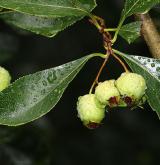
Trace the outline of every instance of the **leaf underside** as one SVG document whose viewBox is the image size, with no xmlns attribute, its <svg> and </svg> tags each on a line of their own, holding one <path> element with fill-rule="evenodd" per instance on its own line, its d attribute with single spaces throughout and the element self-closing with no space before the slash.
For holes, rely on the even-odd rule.
<svg viewBox="0 0 160 165">
<path fill-rule="evenodd" d="M 84 17 L 78 17 L 72 16 L 66 17 L 48 18 L 39 17 L 26 14 L 15 12 L 9 12 L 0 15 L 0 18 L 4 19 L 6 22 L 10 24 L 18 27 L 35 33 L 38 34 L 48 37 L 53 37 L 59 32 L 63 30 L 69 26 L 70 26 L 75 23 L 79 20 L 83 18 Z"/>
</svg>

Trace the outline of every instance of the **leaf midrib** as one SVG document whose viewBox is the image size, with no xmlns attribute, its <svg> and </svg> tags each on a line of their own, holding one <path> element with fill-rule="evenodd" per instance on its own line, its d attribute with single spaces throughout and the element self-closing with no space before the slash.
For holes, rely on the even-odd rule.
<svg viewBox="0 0 160 165">
<path fill-rule="evenodd" d="M 127 11 L 129 12 L 126 12 L 125 16 L 128 16 L 128 13 L 132 10 L 135 5 L 137 5 L 137 3 L 141 0 L 139 0 L 130 8 L 131 9 Z"/>
<path fill-rule="evenodd" d="M 134 31 L 129 30 L 125 30 L 121 28 L 120 32 L 121 31 L 125 32 L 138 33 L 140 32 L 138 31 L 136 31 L 132 30 Z"/>
<path fill-rule="evenodd" d="M 51 7 L 56 8 L 69 9 L 76 10 L 86 13 L 88 12 L 83 9 L 78 7 L 71 7 L 67 6 L 63 7 L 65 6 L 54 5 L 40 4 L 30 3 L 32 2 L 27 3 L 27 4 L 23 2 L 16 2 L 24 5 L 34 5 L 44 7 Z M 4 7 L 3 4 L 2 7 Z M 10 9 L 12 9 L 11 7 Z M 18 9 L 17 11 L 19 11 Z M 1 6 L 1 5 L 0 4 L 0 6 Z M 6 8 L 6 7 L 5 6 L 5 8 Z M 16 9 L 15 10 L 16 12 Z M 56 10 L 56 9 L 55 8 L 55 10 Z"/>
</svg>

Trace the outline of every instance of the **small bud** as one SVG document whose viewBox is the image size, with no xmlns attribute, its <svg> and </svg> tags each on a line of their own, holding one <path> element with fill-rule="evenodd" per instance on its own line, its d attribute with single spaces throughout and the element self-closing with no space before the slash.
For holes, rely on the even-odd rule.
<svg viewBox="0 0 160 165">
<path fill-rule="evenodd" d="M 8 71 L 2 67 L 0 67 L 0 91 L 1 91 L 8 87 L 10 83 L 11 79 L 11 77 Z"/>
<path fill-rule="evenodd" d="M 120 94 L 115 85 L 115 80 L 107 80 L 109 81 L 105 81 L 101 83 L 99 83 L 95 90 L 95 94 L 97 99 L 103 104 L 105 105 L 109 105 L 111 107 L 117 106 L 119 103 Z"/>
<path fill-rule="evenodd" d="M 146 87 L 147 89 L 145 80 L 141 75 L 134 73 L 129 73 L 125 72 L 127 73 L 122 73 L 122 75 L 116 80 L 116 84 L 117 88 L 122 96 L 123 99 L 125 103 L 129 106 L 130 106 L 134 103 L 140 100 L 145 93 Z"/>
<path fill-rule="evenodd" d="M 78 99 L 77 105 L 78 115 L 81 120 L 85 126 L 91 129 L 97 128 L 101 123 L 101 122 L 105 116 L 105 109 L 104 105 L 101 104 L 96 98 L 94 94 L 86 94 L 88 95 L 80 96 Z"/>
</svg>

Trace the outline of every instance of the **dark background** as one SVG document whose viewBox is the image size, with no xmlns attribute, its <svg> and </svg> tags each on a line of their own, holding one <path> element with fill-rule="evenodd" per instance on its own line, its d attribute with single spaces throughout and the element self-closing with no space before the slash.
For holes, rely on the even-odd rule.
<svg viewBox="0 0 160 165">
<path fill-rule="evenodd" d="M 77 115 L 76 108 L 76 104 L 78 96 L 83 95 L 87 93 L 102 61 L 101 59 L 93 59 L 86 65 L 66 90 L 63 97 L 53 110 L 43 117 L 35 122 L 29 123 L 23 126 L 13 127 L 0 126 L 0 165 L 85 165 L 89 164 L 96 165 L 115 165 L 119 164 L 128 165 L 151 165 L 160 164 L 160 123 L 155 112 L 146 104 L 142 110 L 138 108 L 133 111 L 126 109 L 117 109 L 107 113 L 102 126 L 95 130 L 89 130 L 83 126 Z M 86 18 L 60 33 L 54 38 L 50 39 L 17 29 L 6 24 L 0 20 L 0 59 L 1 65 L 7 68 L 10 72 L 14 80 L 21 76 L 48 68 L 54 67 L 81 57 L 94 52 L 104 52 L 102 44 L 102 39 L 96 29 L 89 23 L 87 18 Z M 106 20 L 108 27 L 115 27 L 118 22 L 121 10 L 123 6 L 123 0 L 114 0 L 110 1 L 104 0 L 98 1 L 98 6 L 93 12 L 102 17 Z M 136 54 L 144 56 L 151 56 L 146 45 L 142 39 L 137 40 L 134 44 L 128 45 L 123 39 L 119 38 L 116 48 L 129 54 Z M 117 78 L 123 70 L 119 64 L 111 58 L 101 77 L 101 81 L 113 78 Z M 159 23 L 156 19 L 159 14 L 159 9 L 155 8 L 151 13 L 158 25 Z M 128 22 L 134 20 L 131 17 Z"/>
</svg>

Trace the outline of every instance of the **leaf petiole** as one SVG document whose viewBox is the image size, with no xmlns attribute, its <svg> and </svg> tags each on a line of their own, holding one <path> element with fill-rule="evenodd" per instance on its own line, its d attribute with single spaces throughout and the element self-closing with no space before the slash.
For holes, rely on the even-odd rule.
<svg viewBox="0 0 160 165">
<path fill-rule="evenodd" d="M 117 31 L 117 28 L 107 28 L 103 30 L 106 32 L 112 31 L 110 32 L 114 31 L 113 32 Z"/>
<path fill-rule="evenodd" d="M 123 57 L 125 54 L 115 49 L 112 49 L 114 53 L 118 54 L 119 56 Z"/>
<path fill-rule="evenodd" d="M 94 15 L 90 13 L 88 13 L 88 15 L 90 18 L 91 19 L 90 22 L 95 25 L 98 30 L 102 29 L 101 28 L 101 27 L 98 22 L 97 20 L 97 16 Z"/>
<path fill-rule="evenodd" d="M 126 17 L 124 15 L 121 19 L 119 24 L 117 28 L 116 27 L 116 31 L 112 40 L 113 45 L 116 41 L 120 30 L 124 22 Z"/>
</svg>

